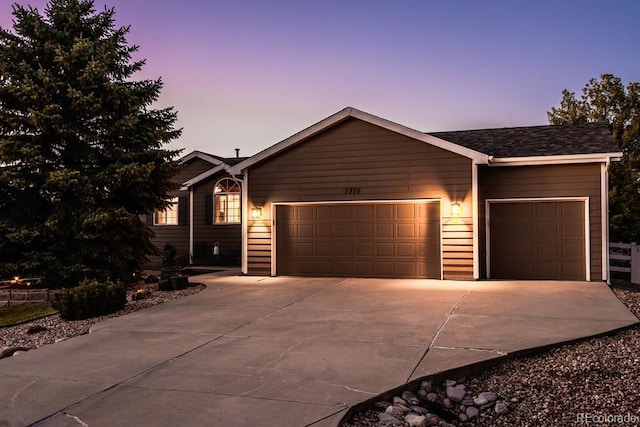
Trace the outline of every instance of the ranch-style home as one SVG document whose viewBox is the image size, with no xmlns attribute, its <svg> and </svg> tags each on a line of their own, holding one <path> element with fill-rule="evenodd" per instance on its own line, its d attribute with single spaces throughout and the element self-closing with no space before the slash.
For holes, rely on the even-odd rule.
<svg viewBox="0 0 640 427">
<path fill-rule="evenodd" d="M 167 243 L 175 247 L 177 254 L 191 264 L 198 265 L 240 265 L 242 231 L 241 226 L 242 219 L 241 208 L 241 183 L 227 172 L 231 166 L 247 158 L 237 156 L 232 158 L 225 158 L 198 151 L 194 151 L 180 159 L 182 170 L 172 179 L 180 185 L 180 189 L 173 194 L 173 204 L 165 210 L 155 212 L 146 216 L 147 222 L 155 234 L 153 242 L 161 251 Z M 158 268 L 161 263 L 161 257 L 152 257 L 147 268 Z"/>
<path fill-rule="evenodd" d="M 190 197 L 191 223 L 180 248 L 188 249 L 191 243 L 195 263 L 199 246 L 224 241 L 227 232 L 240 235 L 242 272 L 249 275 L 278 275 L 461 279 L 549 279 L 599 281 L 608 279 L 608 166 L 622 157 L 605 123 L 489 129 L 431 133 L 427 134 L 352 108 L 347 108 L 257 154 L 232 165 L 227 175 L 219 165 L 184 181 L 185 195 Z M 208 205 L 204 197 L 215 196 L 217 182 L 223 178 L 239 183 L 240 195 L 238 208 L 226 207 L 226 225 L 216 228 L 218 201 Z M 231 221 L 233 208 L 242 213 Z M 207 216 L 214 217 L 210 225 Z"/>
</svg>

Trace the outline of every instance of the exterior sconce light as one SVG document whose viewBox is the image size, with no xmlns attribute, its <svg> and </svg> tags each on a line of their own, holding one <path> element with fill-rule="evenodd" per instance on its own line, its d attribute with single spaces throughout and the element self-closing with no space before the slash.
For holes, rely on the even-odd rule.
<svg viewBox="0 0 640 427">
<path fill-rule="evenodd" d="M 251 218 L 254 219 L 261 219 L 262 217 L 262 207 L 255 207 L 251 209 Z"/>
<path fill-rule="evenodd" d="M 458 218 L 462 216 L 462 207 L 460 203 L 458 202 L 456 202 L 451 204 L 451 215 L 454 217 Z"/>
</svg>

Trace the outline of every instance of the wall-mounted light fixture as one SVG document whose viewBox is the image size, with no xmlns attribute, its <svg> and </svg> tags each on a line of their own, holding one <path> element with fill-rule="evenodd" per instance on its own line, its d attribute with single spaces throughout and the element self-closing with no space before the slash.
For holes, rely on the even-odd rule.
<svg viewBox="0 0 640 427">
<path fill-rule="evenodd" d="M 253 207 L 251 210 L 251 218 L 254 219 L 261 219 L 262 217 L 262 207 Z"/>
<path fill-rule="evenodd" d="M 452 217 L 454 217 L 458 218 L 462 216 L 462 205 L 458 202 L 456 202 L 451 204 L 451 213 Z"/>
</svg>

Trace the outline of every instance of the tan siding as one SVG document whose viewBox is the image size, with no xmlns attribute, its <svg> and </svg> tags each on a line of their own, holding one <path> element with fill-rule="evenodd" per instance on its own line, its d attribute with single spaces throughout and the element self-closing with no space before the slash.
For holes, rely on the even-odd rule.
<svg viewBox="0 0 640 427">
<path fill-rule="evenodd" d="M 576 164 L 572 165 L 559 165 L 512 167 L 482 167 L 479 172 L 480 192 L 479 219 L 482 224 L 486 223 L 485 211 L 485 200 L 495 198 L 567 197 L 589 197 L 589 201 L 591 264 L 591 280 L 601 280 L 602 274 L 602 226 L 601 219 L 600 164 Z M 481 254 L 485 254 L 486 227 L 480 227 L 480 236 Z M 483 255 L 480 261 L 483 277 L 486 277 L 486 260 Z"/>
<path fill-rule="evenodd" d="M 262 206 L 264 217 L 260 223 L 271 225 L 271 202 L 389 200 L 438 198 L 442 200 L 443 222 L 448 219 L 451 201 L 462 202 L 465 217 L 460 219 L 471 225 L 471 161 L 464 157 L 355 119 L 349 119 L 249 169 L 249 209 L 253 206 Z M 249 251 L 248 274 L 270 274 L 271 242 L 270 227 L 266 226 L 263 233 L 253 234 L 249 231 L 248 244 L 254 249 Z M 459 263 L 463 264 L 465 278 L 472 278 L 472 259 L 457 257 L 459 251 L 453 250 L 445 254 L 443 274 L 445 278 L 461 277 Z M 443 239 L 451 238 L 467 241 L 461 244 L 461 251 L 465 253 L 472 247 L 472 232 L 448 235 L 449 231 L 443 231 Z M 359 194 L 344 194 L 347 188 L 359 188 Z"/>
</svg>

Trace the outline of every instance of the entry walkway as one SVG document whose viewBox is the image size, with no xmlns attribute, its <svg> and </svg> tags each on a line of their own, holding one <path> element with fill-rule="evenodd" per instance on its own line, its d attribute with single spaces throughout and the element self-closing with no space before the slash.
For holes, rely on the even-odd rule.
<svg viewBox="0 0 640 427">
<path fill-rule="evenodd" d="M 500 356 L 510 352 L 585 337 L 634 324 L 638 321 L 617 299 L 605 284 L 598 283 L 489 281 L 485 282 L 320 278 L 274 278 L 206 275 L 191 278 L 209 286 L 199 294 L 96 324 L 91 333 L 0 361 L 0 426 L 38 425 L 43 426 L 136 426 L 143 425 L 166 426 L 200 425 L 215 426 L 335 426 L 348 407 L 420 376 Z"/>
</svg>

